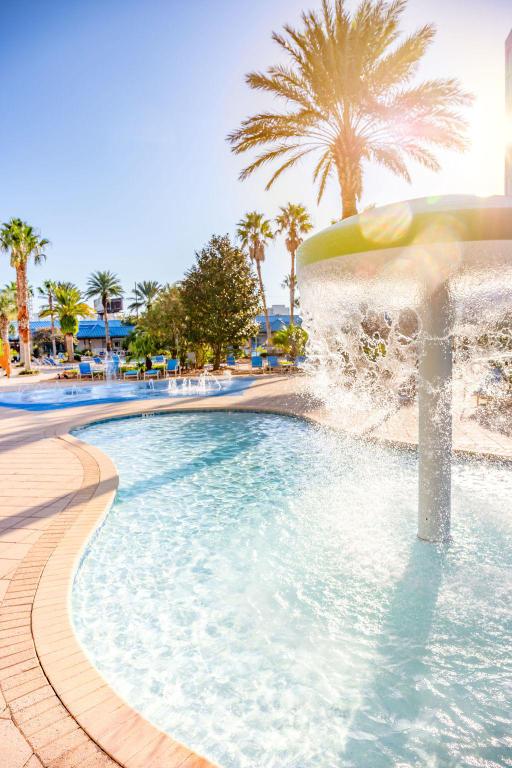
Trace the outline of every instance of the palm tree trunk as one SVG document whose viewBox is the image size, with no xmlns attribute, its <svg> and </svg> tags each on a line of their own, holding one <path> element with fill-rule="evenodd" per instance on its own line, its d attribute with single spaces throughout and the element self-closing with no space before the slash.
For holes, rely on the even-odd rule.
<svg viewBox="0 0 512 768">
<path fill-rule="evenodd" d="M 261 264 L 259 259 L 256 260 L 256 265 L 261 297 L 264 311 L 266 330 L 267 341 L 267 345 L 271 344 L 270 343 L 271 337 L 271 333 L 270 324 L 263 282 L 262 277 L 261 268 Z"/>
<path fill-rule="evenodd" d="M 345 219 L 358 213 L 357 208 L 357 198 L 355 182 L 356 174 L 353 169 L 349 167 L 347 162 L 341 157 L 336 159 L 336 164 L 341 195 L 342 213 L 342 219 Z"/>
<path fill-rule="evenodd" d="M 105 333 L 106 350 L 109 352 L 111 351 L 111 346 L 109 330 L 108 315 L 107 309 L 108 303 L 108 298 L 105 294 L 102 298 L 103 309 L 104 311 Z"/>
<path fill-rule="evenodd" d="M 66 346 L 66 350 L 69 362 L 74 362 L 74 353 L 73 334 L 67 333 L 65 336 Z"/>
<path fill-rule="evenodd" d="M 51 312 L 50 318 L 51 320 L 51 334 L 52 354 L 55 358 L 57 354 L 56 348 L 55 331 L 55 324 L 53 310 L 53 296 L 51 292 L 48 294 L 49 308 Z"/>
<path fill-rule="evenodd" d="M 26 371 L 31 371 L 30 329 L 28 307 L 28 288 L 27 281 L 26 262 L 16 267 L 17 309 L 18 307 L 18 329 L 20 348 L 20 358 L 24 365 Z"/>
<path fill-rule="evenodd" d="M 291 261 L 290 282 L 290 325 L 294 325 L 294 316 L 295 294 L 295 251 L 292 247 L 290 250 Z"/>
</svg>

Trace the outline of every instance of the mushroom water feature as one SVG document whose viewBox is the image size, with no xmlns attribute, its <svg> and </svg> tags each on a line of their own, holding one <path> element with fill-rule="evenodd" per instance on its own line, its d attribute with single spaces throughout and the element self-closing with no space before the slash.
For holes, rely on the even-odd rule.
<svg viewBox="0 0 512 768">
<path fill-rule="evenodd" d="M 418 537 L 433 542 L 446 540 L 450 533 L 452 424 L 454 409 L 460 409 L 487 377 L 502 378 L 512 352 L 512 198 L 499 196 L 487 198 L 455 195 L 411 200 L 369 210 L 336 224 L 303 242 L 298 255 L 298 276 L 305 326 L 309 334 L 309 357 L 314 374 L 315 392 L 326 399 L 347 428 L 369 433 L 377 424 L 405 409 L 410 419 L 411 404 L 418 401 Z"/>
</svg>

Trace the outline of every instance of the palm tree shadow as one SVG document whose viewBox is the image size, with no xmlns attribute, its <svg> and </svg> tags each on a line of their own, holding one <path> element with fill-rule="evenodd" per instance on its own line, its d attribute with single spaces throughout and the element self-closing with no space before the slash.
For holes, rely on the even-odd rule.
<svg viewBox="0 0 512 768">
<path fill-rule="evenodd" d="M 412 546 L 409 561 L 402 578 L 397 586 L 377 644 L 378 670 L 362 697 L 362 701 L 353 718 L 343 753 L 343 768 L 391 767 L 397 764 L 417 764 L 418 754 L 408 746 L 410 729 L 424 706 L 425 697 L 421 689 L 421 681 L 426 672 L 426 655 L 442 577 L 446 547 L 415 540 Z"/>
</svg>

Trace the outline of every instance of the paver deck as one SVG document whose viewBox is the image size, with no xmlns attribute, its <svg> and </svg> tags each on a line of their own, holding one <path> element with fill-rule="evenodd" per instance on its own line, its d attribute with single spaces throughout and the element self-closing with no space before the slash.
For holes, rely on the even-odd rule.
<svg viewBox="0 0 512 768">
<path fill-rule="evenodd" d="M 69 429 L 98 419 L 143 413 L 196 409 L 262 410 L 300 415 L 334 427 L 336 418 L 303 393 L 303 380 L 299 377 L 261 376 L 244 393 L 216 398 L 187 398 L 172 400 L 151 400 L 36 412 L 0 408 L 0 768 L 98 768 L 121 765 L 127 768 L 212 768 L 210 763 L 156 729 L 130 708 L 114 692 L 91 665 L 73 634 L 67 602 L 77 559 L 87 539 L 111 505 L 117 486 L 117 473 L 111 461 L 100 451 L 69 436 Z M 455 424 L 454 444 L 457 449 L 512 459 L 512 440 L 480 428 L 475 421 L 467 420 Z M 380 440 L 414 444 L 416 439 L 413 409 L 401 411 L 375 429 L 372 437 Z"/>
</svg>

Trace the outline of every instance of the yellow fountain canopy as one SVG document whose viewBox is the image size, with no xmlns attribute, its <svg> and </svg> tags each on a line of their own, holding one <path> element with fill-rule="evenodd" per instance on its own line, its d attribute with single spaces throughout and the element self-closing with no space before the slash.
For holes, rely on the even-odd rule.
<svg viewBox="0 0 512 768">
<path fill-rule="evenodd" d="M 402 249 L 407 247 L 488 241 L 512 241 L 512 197 L 497 196 L 485 198 L 467 195 L 451 195 L 413 199 L 367 210 L 360 214 L 339 222 L 306 240 L 298 251 L 298 268 L 328 259 L 390 249 Z"/>
</svg>

